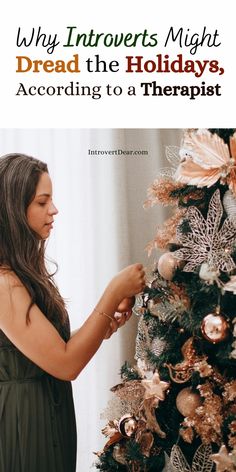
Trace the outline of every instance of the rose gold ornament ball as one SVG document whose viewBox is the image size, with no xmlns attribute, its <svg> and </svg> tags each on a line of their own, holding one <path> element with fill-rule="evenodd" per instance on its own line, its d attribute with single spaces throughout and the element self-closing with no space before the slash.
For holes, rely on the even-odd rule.
<svg viewBox="0 0 236 472">
<path fill-rule="evenodd" d="M 185 417 L 192 415 L 195 413 L 196 408 L 200 406 L 202 402 L 200 395 L 196 392 L 193 392 L 191 388 L 190 387 L 186 387 L 179 392 L 176 399 L 176 405 L 179 412 Z"/>
<path fill-rule="evenodd" d="M 125 437 L 131 437 L 135 432 L 137 428 L 137 420 L 132 416 L 128 414 L 126 415 L 124 415 L 120 420 L 118 426 L 119 432 Z"/>
<path fill-rule="evenodd" d="M 214 344 L 225 340 L 227 337 L 229 333 L 229 326 L 227 321 L 223 315 L 219 314 L 209 313 L 211 314 L 206 315 L 203 320 L 201 326 L 201 330 L 204 337 L 206 339 L 210 342 Z"/>
</svg>

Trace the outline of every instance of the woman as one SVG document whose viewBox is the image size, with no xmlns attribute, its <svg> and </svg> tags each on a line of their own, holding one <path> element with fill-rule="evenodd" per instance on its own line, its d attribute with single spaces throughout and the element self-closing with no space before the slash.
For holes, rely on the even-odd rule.
<svg viewBox="0 0 236 472">
<path fill-rule="evenodd" d="M 48 172 L 47 165 L 31 157 L 19 154 L 12 154 L 0 158 L 0 410 L 0 470 L 6 472 L 74 472 L 76 465 L 76 430 L 72 394 L 70 381 L 76 378 L 95 353 L 104 339 L 108 337 L 120 326 L 124 324 L 127 315 L 123 314 L 116 320 L 115 312 L 131 309 L 130 298 L 142 290 L 145 284 L 143 267 L 140 263 L 129 266 L 115 276 L 108 285 L 94 310 L 79 330 L 71 335 L 64 302 L 45 266 L 44 254 L 45 240 L 49 237 L 57 210 L 52 199 L 52 185 Z"/>
</svg>

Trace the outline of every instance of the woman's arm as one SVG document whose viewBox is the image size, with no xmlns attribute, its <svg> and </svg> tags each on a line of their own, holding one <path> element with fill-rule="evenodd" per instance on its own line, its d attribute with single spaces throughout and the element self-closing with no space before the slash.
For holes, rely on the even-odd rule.
<svg viewBox="0 0 236 472">
<path fill-rule="evenodd" d="M 107 332 L 104 338 L 105 339 L 109 339 L 111 336 L 113 334 L 129 320 L 132 315 L 132 309 L 134 305 L 135 301 L 135 297 L 130 297 L 123 300 L 122 300 L 118 307 L 116 308 L 116 312 L 114 316 L 114 322 L 111 321 Z M 71 333 L 71 337 L 75 335 L 79 330 L 79 328 L 78 328 Z"/>
<path fill-rule="evenodd" d="M 30 311 L 30 323 L 26 325 L 26 312 L 31 300 L 27 291 L 14 274 L 5 274 L 0 276 L 0 328 L 17 348 L 28 358 L 48 373 L 62 380 L 72 380 L 76 378 L 96 352 L 105 337 L 111 321 L 107 316 L 100 314 L 94 310 L 81 327 L 66 344 L 57 331 L 38 307 L 34 304 Z M 121 300 L 127 296 L 131 296 L 141 291 L 144 285 L 144 272 L 140 264 L 136 264 L 125 269 L 116 276 L 109 284 L 97 305 L 97 310 L 113 316 Z"/>
</svg>

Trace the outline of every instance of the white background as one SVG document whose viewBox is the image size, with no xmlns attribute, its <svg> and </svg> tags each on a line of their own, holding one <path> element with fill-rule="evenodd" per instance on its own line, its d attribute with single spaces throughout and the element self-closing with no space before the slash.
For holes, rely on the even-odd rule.
<svg viewBox="0 0 236 472">
<path fill-rule="evenodd" d="M 1 127 L 138 127 L 179 127 L 232 127 L 235 116 L 233 104 L 235 100 L 235 56 L 234 52 L 235 34 L 235 17 L 233 13 L 233 2 L 207 1 L 190 2 L 186 0 L 175 1 L 151 1 L 139 4 L 133 1 L 114 3 L 103 0 L 96 2 L 81 2 L 69 0 L 65 3 L 42 0 L 39 4 L 26 0 L 19 2 L 8 1 L 4 6 L 4 12 L 1 16 L 0 40 L 1 44 L 1 79 L 0 98 L 1 104 L 0 123 Z M 195 100 L 191 100 L 187 97 L 144 97 L 140 93 L 135 97 L 127 97 L 126 93 L 118 97 L 103 96 L 100 100 L 94 100 L 90 97 L 23 97 L 15 96 L 19 82 L 30 85 L 67 85 L 71 80 L 78 81 L 82 85 L 95 85 L 102 84 L 121 85 L 126 92 L 128 85 L 136 84 L 138 90 L 140 82 L 157 80 L 160 85 L 181 85 L 200 84 L 203 80 L 208 84 L 221 84 L 222 97 L 199 97 Z M 143 55 L 147 59 L 154 59 L 159 53 L 168 53 L 173 60 L 181 52 L 185 59 L 199 60 L 217 59 L 225 70 L 224 75 L 206 73 L 198 79 L 191 74 L 147 74 L 125 74 L 124 56 L 129 55 Z M 67 36 L 66 29 L 68 25 L 77 26 L 77 33 L 88 32 L 93 28 L 97 33 L 141 33 L 146 28 L 150 34 L 157 33 L 159 41 L 158 47 L 112 48 L 65 48 L 61 47 Z M 66 73 L 16 73 L 16 55 L 26 55 L 34 59 L 71 59 L 76 52 L 80 55 L 81 73 L 76 74 Z M 164 49 L 163 44 L 171 25 L 177 30 L 181 27 L 187 32 L 202 34 L 204 25 L 213 34 L 217 28 L 222 46 L 215 48 L 199 47 L 198 51 L 193 57 L 189 52 L 189 48 L 180 49 L 176 43 Z M 26 36 L 30 34 L 33 27 L 42 26 L 42 32 L 56 34 L 61 43 L 56 49 L 53 55 L 48 55 L 42 47 L 16 48 L 17 29 L 20 25 Z M 99 53 L 102 59 L 120 61 L 120 71 L 116 73 L 86 73 L 83 63 L 87 58 Z"/>
</svg>

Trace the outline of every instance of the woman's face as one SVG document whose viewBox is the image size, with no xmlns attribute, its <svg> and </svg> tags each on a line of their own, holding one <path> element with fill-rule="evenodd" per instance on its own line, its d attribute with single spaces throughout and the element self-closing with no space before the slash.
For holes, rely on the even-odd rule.
<svg viewBox="0 0 236 472">
<path fill-rule="evenodd" d="M 34 198 L 28 207 L 26 213 L 28 224 L 31 229 L 38 235 L 40 239 L 45 239 L 49 237 L 51 229 L 53 228 L 52 224 L 54 220 L 54 217 L 58 212 L 57 208 L 54 205 L 52 199 L 52 183 L 50 178 L 47 172 L 43 172 L 40 177 L 38 184 L 36 188 L 36 193 Z"/>
</svg>

